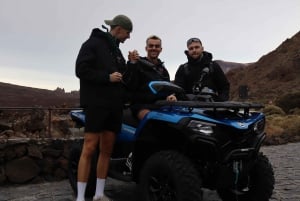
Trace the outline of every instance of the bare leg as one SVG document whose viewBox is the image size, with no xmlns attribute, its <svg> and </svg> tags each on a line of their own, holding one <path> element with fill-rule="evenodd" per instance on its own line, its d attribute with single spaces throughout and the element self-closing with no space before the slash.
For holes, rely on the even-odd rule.
<svg viewBox="0 0 300 201">
<path fill-rule="evenodd" d="M 147 109 L 143 109 L 139 111 L 137 115 L 138 119 L 141 120 L 145 117 L 144 116 L 150 112 L 151 111 Z"/>
<path fill-rule="evenodd" d="M 78 169 L 78 181 L 81 182 L 87 182 L 88 180 L 89 175 L 90 171 L 92 157 L 96 150 L 98 146 L 99 141 L 101 134 L 97 133 L 85 133 L 84 138 L 84 143 L 82 151 L 79 162 Z"/>
<path fill-rule="evenodd" d="M 101 134 L 100 138 L 100 142 L 99 145 L 100 153 L 98 158 L 97 169 L 97 181 L 96 190 L 94 198 L 96 199 L 104 196 L 104 190 L 105 182 L 106 180 L 109 167 L 111 155 L 112 154 L 116 136 L 117 135 L 113 132 L 109 131 L 105 131 Z"/>
<path fill-rule="evenodd" d="M 110 158 L 113 151 L 116 135 L 114 132 L 109 131 L 105 131 L 101 134 L 100 139 L 99 147 L 100 151 L 100 152 L 97 165 L 97 178 L 105 179 L 107 176 L 107 174 L 110 162 Z"/>
<path fill-rule="evenodd" d="M 77 201 L 82 201 L 84 200 L 85 192 L 89 175 L 90 171 L 91 164 L 91 160 L 94 153 L 98 146 L 99 139 L 99 133 L 85 133 L 84 138 L 84 143 L 79 162 L 78 166 L 77 185 Z"/>
</svg>

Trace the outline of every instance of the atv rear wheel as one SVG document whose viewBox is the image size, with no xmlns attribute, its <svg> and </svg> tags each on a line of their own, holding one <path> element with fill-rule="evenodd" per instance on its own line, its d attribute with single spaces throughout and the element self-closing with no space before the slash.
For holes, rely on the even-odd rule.
<svg viewBox="0 0 300 201">
<path fill-rule="evenodd" d="M 223 201 L 231 201 L 235 200 L 242 201 L 268 201 L 272 195 L 273 190 L 274 188 L 274 184 L 275 182 L 273 169 L 267 157 L 260 153 L 253 167 L 250 171 L 249 180 L 250 180 L 249 189 L 250 190 L 245 193 L 240 195 L 236 195 L 236 194 L 232 192 L 232 189 L 218 189 L 217 191 L 220 197 Z"/>
<path fill-rule="evenodd" d="M 82 149 L 82 142 L 76 142 L 72 145 L 69 157 L 68 166 L 68 176 L 69 182 L 71 186 L 75 196 L 77 195 L 77 179 L 78 165 Z M 85 196 L 87 198 L 91 198 L 94 196 L 96 187 L 96 168 L 97 154 L 95 154 L 94 158 L 93 156 L 90 174 L 86 189 Z"/>
<path fill-rule="evenodd" d="M 192 163 L 183 155 L 174 151 L 162 151 L 157 153 L 156 153 L 147 160 L 144 165 L 141 171 L 139 183 L 140 200 L 147 201 L 196 201 L 194 200 L 201 201 L 202 199 L 202 183 L 200 178 Z"/>
</svg>

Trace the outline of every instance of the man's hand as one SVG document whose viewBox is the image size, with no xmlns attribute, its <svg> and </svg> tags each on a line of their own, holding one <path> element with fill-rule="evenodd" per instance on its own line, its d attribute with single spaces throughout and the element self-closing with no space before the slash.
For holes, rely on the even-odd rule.
<svg viewBox="0 0 300 201">
<path fill-rule="evenodd" d="M 118 72 L 115 72 L 109 75 L 110 81 L 111 82 L 121 82 L 122 80 L 122 74 Z"/>
<path fill-rule="evenodd" d="M 129 51 L 128 58 L 128 60 L 132 63 L 136 63 L 137 62 L 139 58 L 139 54 L 137 50 L 132 50 L 134 51 Z"/>
<path fill-rule="evenodd" d="M 173 94 L 171 95 L 170 95 L 165 99 L 168 101 L 173 102 L 177 101 L 177 99 L 175 95 Z"/>
</svg>

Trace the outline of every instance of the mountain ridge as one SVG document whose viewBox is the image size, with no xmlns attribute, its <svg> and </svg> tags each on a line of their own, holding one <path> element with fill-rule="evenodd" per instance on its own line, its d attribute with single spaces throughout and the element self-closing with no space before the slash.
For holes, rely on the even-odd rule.
<svg viewBox="0 0 300 201">
<path fill-rule="evenodd" d="M 249 96 L 253 99 L 266 100 L 273 102 L 279 97 L 288 93 L 295 93 L 300 91 L 300 43 L 300 31 L 290 38 L 287 39 L 274 50 L 263 56 L 256 62 L 249 65 L 245 68 L 238 68 L 228 71 L 227 76 L 231 84 L 231 95 L 230 93 L 232 99 L 238 99 L 239 95 L 239 86 L 244 85 L 248 87 L 249 91 Z"/>
<path fill-rule="evenodd" d="M 17 85 L 9 83 L 0 82 L 0 107 L 33 107 L 37 106 L 48 107 L 66 107 L 64 106 L 73 107 L 78 107 L 79 103 L 79 91 L 74 91 L 67 93 L 63 90 L 65 89 L 58 88 L 54 90 L 43 89 L 31 87 Z"/>
</svg>

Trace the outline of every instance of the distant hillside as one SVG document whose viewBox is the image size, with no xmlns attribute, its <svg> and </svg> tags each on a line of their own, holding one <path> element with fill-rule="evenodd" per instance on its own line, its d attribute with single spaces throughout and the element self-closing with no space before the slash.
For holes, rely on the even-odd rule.
<svg viewBox="0 0 300 201">
<path fill-rule="evenodd" d="M 259 100 L 272 101 L 276 100 L 279 96 L 284 95 L 288 93 L 300 92 L 300 31 L 291 38 L 287 39 L 278 47 L 273 51 L 263 56 L 256 62 L 249 65 L 245 68 L 238 68 L 231 70 L 226 74 L 231 84 L 231 99 L 238 99 L 239 93 L 239 86 L 243 85 L 247 85 L 249 89 L 249 95 L 252 100 L 259 99 Z"/>
<path fill-rule="evenodd" d="M 70 93 L 66 93 L 63 89 L 58 88 L 54 91 L 43 89 L 28 87 L 5 83 L 0 82 L 0 107 L 30 107 L 34 106 L 53 107 L 60 107 L 64 106 L 73 107 L 79 107 L 79 93 L 75 91 Z"/>
<path fill-rule="evenodd" d="M 248 66 L 252 63 L 241 63 L 231 62 L 220 60 L 215 60 L 220 66 L 225 73 L 229 72 L 231 70 L 239 68 L 243 68 Z"/>
</svg>

